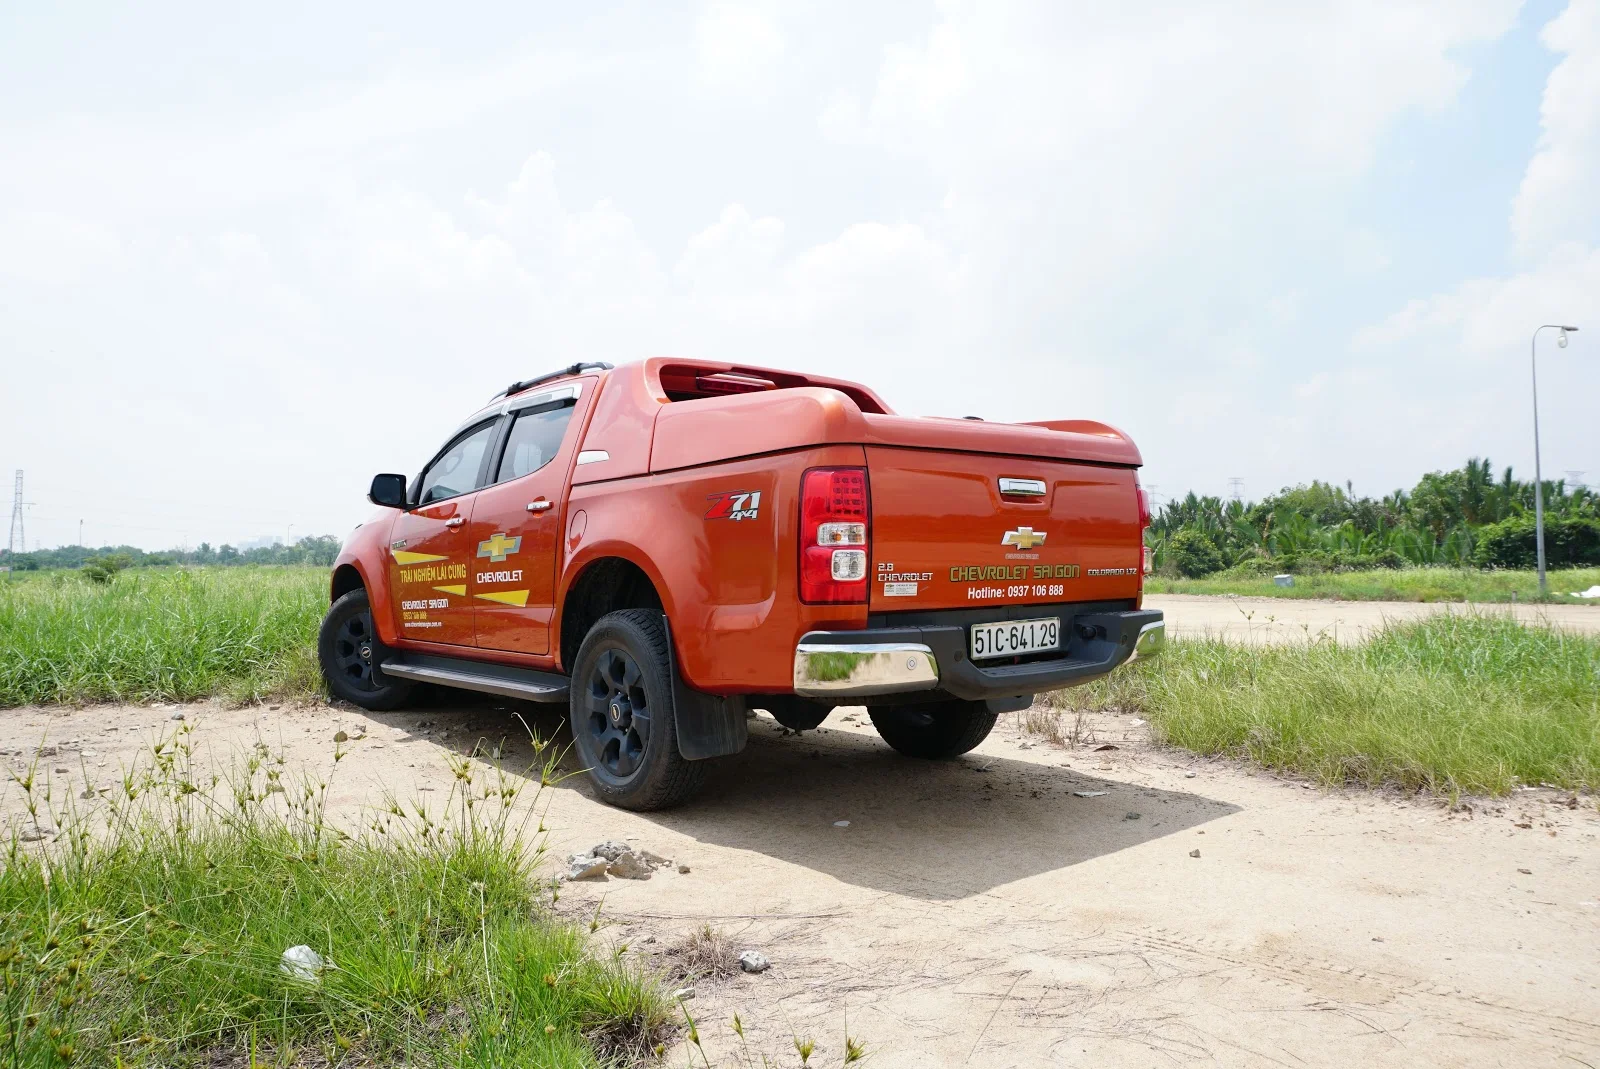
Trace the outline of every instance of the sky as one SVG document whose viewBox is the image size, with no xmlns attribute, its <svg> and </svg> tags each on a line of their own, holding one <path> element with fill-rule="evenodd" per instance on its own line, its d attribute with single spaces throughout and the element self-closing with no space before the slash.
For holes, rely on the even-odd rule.
<svg viewBox="0 0 1600 1069">
<path fill-rule="evenodd" d="M 25 469 L 30 547 L 84 542 L 155 547 L 349 531 L 372 511 L 364 491 L 376 471 L 414 472 L 460 421 L 510 381 L 574 362 L 679 354 L 859 379 L 903 413 L 1009 420 L 1101 418 L 1135 437 L 1158 499 L 1187 492 L 1256 497 L 1319 477 L 1379 495 L 1478 455 L 1532 476 L 1529 335 L 1543 322 L 1583 326 L 1565 350 L 1545 331 L 1538 345 L 1543 470 L 1600 485 L 1600 0 L 1356 0 L 1310 4 L 989 0 L 522 4 L 266 4 L 6 5 L 0 9 L 0 474 Z"/>
</svg>

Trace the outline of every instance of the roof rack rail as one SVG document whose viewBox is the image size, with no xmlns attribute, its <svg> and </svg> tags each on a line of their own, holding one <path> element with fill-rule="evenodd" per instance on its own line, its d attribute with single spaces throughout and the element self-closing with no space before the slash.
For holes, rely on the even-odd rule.
<svg viewBox="0 0 1600 1069">
<path fill-rule="evenodd" d="M 528 379 L 515 382 L 492 397 L 491 402 L 517 393 L 544 382 L 571 375 L 575 375 L 587 370 L 613 370 L 615 365 L 608 362 L 599 361 L 575 363 L 564 368 Z"/>
</svg>

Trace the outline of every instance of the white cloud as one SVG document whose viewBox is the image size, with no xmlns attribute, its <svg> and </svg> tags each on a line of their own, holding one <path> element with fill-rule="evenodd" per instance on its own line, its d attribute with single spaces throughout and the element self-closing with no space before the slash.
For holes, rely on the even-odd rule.
<svg viewBox="0 0 1600 1069">
<path fill-rule="evenodd" d="M 1541 108 L 1542 132 L 1537 152 L 1528 165 L 1512 211 L 1512 230 L 1519 251 L 1527 258 L 1544 254 L 1556 245 L 1577 240 L 1600 243 L 1600 0 L 1573 0 L 1564 12 L 1545 27 L 1540 37 L 1547 47 L 1564 56 L 1547 81 Z"/>
<path fill-rule="evenodd" d="M 0 275 L 59 284 L 76 283 L 99 271 L 116 266 L 123 258 L 122 242 L 112 229 L 93 220 L 47 211 L 33 210 L 0 217 Z"/>
<path fill-rule="evenodd" d="M 1600 248 L 1594 191 L 1600 187 L 1600 2 L 1575 0 L 1540 36 L 1549 47 L 1566 55 L 1548 77 L 1541 114 L 1545 133 L 1528 165 L 1510 214 L 1509 231 L 1525 265 L 1505 276 L 1472 278 L 1434 296 L 1413 300 L 1380 322 L 1355 333 L 1352 349 L 1368 363 L 1363 382 L 1326 399 L 1334 405 L 1362 407 L 1365 427 L 1404 428 L 1407 436 L 1437 454 L 1488 453 L 1502 462 L 1514 460 L 1526 476 L 1532 468 L 1531 338 L 1540 325 L 1570 323 L 1584 327 L 1568 350 L 1557 349 L 1547 331 L 1539 356 L 1541 433 L 1547 476 L 1566 468 L 1595 468 L 1595 398 L 1600 396 L 1600 343 Z"/>
<path fill-rule="evenodd" d="M 291 485 L 301 528 L 336 528 L 360 516 L 367 469 L 416 462 L 500 381 L 579 359 L 630 359 L 666 351 L 796 367 L 862 379 L 904 411 L 995 418 L 1093 417 L 1128 426 L 1160 483 L 1222 492 L 1226 475 L 1245 475 L 1257 491 L 1281 479 L 1416 470 L 1421 458 L 1505 426 L 1503 390 L 1489 384 L 1505 346 L 1524 351 L 1526 315 L 1589 315 L 1581 301 L 1597 290 L 1592 241 L 1556 249 L 1589 204 L 1583 74 L 1590 24 L 1570 13 L 1545 34 L 1565 58 L 1551 80 L 1541 152 L 1554 162 L 1529 169 L 1526 271 L 1382 306 L 1400 310 L 1357 336 L 1352 325 L 1379 317 L 1338 303 L 1353 288 L 1406 275 L 1407 238 L 1362 215 L 1351 192 L 1370 178 L 1398 123 L 1428 120 L 1458 101 L 1475 47 L 1514 26 L 1518 0 L 1351 0 L 1317 6 L 1172 1 L 1086 7 L 1031 0 L 944 0 L 930 8 L 713 2 L 624 36 L 644 8 L 463 57 L 458 40 L 383 56 L 338 82 L 298 81 L 294 70 L 245 107 L 226 94 L 16 119 L 0 110 L 0 202 L 27 207 L 0 223 L 0 268 L 23 296 L 1 342 L 23 349 L 59 343 L 73 375 L 97 379 L 72 399 L 107 438 L 133 436 L 165 457 L 182 456 L 185 440 L 268 442 L 223 486 Z M 198 518 L 250 514 L 251 496 L 214 488 L 209 459 L 150 461 L 206 488 Z M 53 413 L 47 403 L 0 430 L 0 467 L 32 442 L 50 440 Z M 90 501 L 118 493 L 87 443 L 63 468 Z M 32 396 L 66 397 L 77 380 L 52 367 L 29 368 Z M 354 422 L 369 443 L 355 459 L 340 441 Z M 238 401 L 225 417 L 211 414 L 212 390 Z M 1399 448 L 1397 436 L 1426 436 L 1423 450 Z"/>
<path fill-rule="evenodd" d="M 708 85 L 722 89 L 759 87 L 769 82 L 784 52 L 784 41 L 772 4 L 755 0 L 722 1 L 707 4 L 698 19 L 694 36 L 700 77 Z"/>
<path fill-rule="evenodd" d="M 973 80 L 966 58 L 962 33 L 953 25 L 945 23 L 934 27 L 924 44 L 893 44 L 886 49 L 872 108 L 872 121 L 881 124 L 901 122 L 938 126 L 952 107 L 972 88 Z"/>
</svg>

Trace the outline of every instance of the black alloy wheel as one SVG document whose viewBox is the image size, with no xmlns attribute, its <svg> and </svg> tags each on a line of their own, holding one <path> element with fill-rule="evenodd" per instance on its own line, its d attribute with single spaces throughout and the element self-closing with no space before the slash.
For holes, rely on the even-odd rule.
<svg viewBox="0 0 1600 1069">
<path fill-rule="evenodd" d="M 365 691 L 378 689 L 373 674 L 373 628 L 370 611 L 346 616 L 338 625 L 333 636 L 333 668 L 355 688 Z"/>
<path fill-rule="evenodd" d="M 643 761 L 651 736 L 653 714 L 639 664 L 623 649 L 605 649 L 596 660 L 585 688 L 585 706 L 591 747 L 598 765 L 619 780 L 625 780 L 635 772 Z"/>
<path fill-rule="evenodd" d="M 319 662 L 329 690 L 333 696 L 371 710 L 384 710 L 398 708 L 410 694 L 411 684 L 384 675 L 381 667 L 390 652 L 376 633 L 366 591 L 362 589 L 346 593 L 335 602 L 322 622 L 318 638 Z"/>
<path fill-rule="evenodd" d="M 685 760 L 678 745 L 674 704 L 675 676 L 664 619 L 659 610 L 631 609 L 607 613 L 589 630 L 571 666 L 570 721 L 576 750 L 601 801 L 638 812 L 666 808 L 685 802 L 703 784 L 709 762 Z"/>
</svg>

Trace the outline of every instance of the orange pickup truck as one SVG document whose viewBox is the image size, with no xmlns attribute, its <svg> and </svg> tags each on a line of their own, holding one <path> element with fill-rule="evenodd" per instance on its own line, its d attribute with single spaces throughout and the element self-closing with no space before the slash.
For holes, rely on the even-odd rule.
<svg viewBox="0 0 1600 1069">
<path fill-rule="evenodd" d="M 683 802 L 704 780 L 708 759 L 741 751 L 747 739 L 746 709 L 763 709 L 794 730 L 814 728 L 838 705 L 865 705 L 881 738 L 904 755 L 948 759 L 980 744 L 1001 712 L 1026 708 L 1036 693 L 1098 678 L 1162 640 L 1162 613 L 1141 607 L 1149 504 L 1136 476 L 1141 454 L 1123 433 L 1091 420 L 1015 424 L 895 415 L 873 391 L 854 383 L 749 366 L 662 357 L 620 367 L 589 362 L 512 385 L 462 424 L 417 475 L 378 474 L 368 496 L 382 510 L 351 535 L 335 563 L 318 652 L 332 694 L 371 709 L 395 709 L 419 682 L 568 705 L 574 742 L 601 798 L 622 807 L 653 810 Z"/>
</svg>

